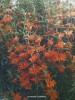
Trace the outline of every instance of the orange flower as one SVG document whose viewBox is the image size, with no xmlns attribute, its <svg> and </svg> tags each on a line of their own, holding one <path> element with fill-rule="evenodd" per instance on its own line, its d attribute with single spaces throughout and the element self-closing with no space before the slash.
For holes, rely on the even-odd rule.
<svg viewBox="0 0 75 100">
<path fill-rule="evenodd" d="M 46 84 L 47 88 L 53 88 L 55 86 L 56 82 L 53 80 L 46 80 Z"/>
<path fill-rule="evenodd" d="M 44 54 L 45 57 L 50 57 L 51 56 L 51 52 L 50 51 L 46 51 Z"/>
<path fill-rule="evenodd" d="M 15 93 L 17 94 L 13 94 L 13 96 L 14 100 L 21 100 L 22 98 L 19 93 Z"/>
<path fill-rule="evenodd" d="M 34 54 L 36 50 L 37 49 L 33 46 L 29 46 L 27 52 L 28 50 L 28 54 Z"/>
<path fill-rule="evenodd" d="M 21 71 L 21 75 L 19 79 L 21 80 L 19 81 L 25 81 L 23 80 L 27 79 L 29 80 L 30 78 L 29 73 L 24 73 L 26 72 Z"/>
<path fill-rule="evenodd" d="M 27 22 L 26 27 L 27 25 L 27 30 L 30 31 L 32 29 L 33 25 L 33 23 L 31 22 Z"/>
<path fill-rule="evenodd" d="M 2 21 L 2 22 L 7 23 L 8 23 L 12 21 L 12 17 L 10 16 L 5 17 Z"/>
<path fill-rule="evenodd" d="M 61 42 L 61 44 L 65 42 L 61 41 L 61 40 L 65 35 L 65 33 L 58 33 L 58 38 L 61 39 L 57 42 Z"/>
<path fill-rule="evenodd" d="M 51 74 L 49 73 L 47 73 L 46 78 L 49 79 L 51 78 Z"/>
<path fill-rule="evenodd" d="M 65 61 L 67 57 L 65 53 L 58 53 L 59 59 L 61 61 Z"/>
<path fill-rule="evenodd" d="M 12 42 L 15 43 L 17 43 L 19 41 L 17 36 L 14 38 L 13 38 Z"/>
<path fill-rule="evenodd" d="M 49 46 L 52 46 L 53 44 L 53 38 L 51 38 L 48 43 Z"/>
<path fill-rule="evenodd" d="M 11 63 L 16 65 L 19 64 L 20 59 L 17 57 L 12 59 L 11 58 Z"/>
<path fill-rule="evenodd" d="M 21 71 L 20 81 L 20 85 L 24 87 L 26 89 L 31 89 L 32 84 L 30 82 L 30 78 L 29 73 L 24 73 L 26 72 Z"/>
<path fill-rule="evenodd" d="M 45 47 L 43 46 L 41 46 L 37 48 L 39 52 L 43 52 L 45 49 Z"/>
<path fill-rule="evenodd" d="M 20 45 L 14 48 L 16 52 L 20 52 L 25 51 L 23 50 L 27 47 L 24 45 Z"/>
<path fill-rule="evenodd" d="M 27 58 L 25 59 L 29 58 L 29 56 L 28 52 L 24 52 L 20 54 L 19 53 L 19 58 L 22 59 L 23 58 Z"/>
<path fill-rule="evenodd" d="M 28 11 L 27 16 L 31 16 L 31 13 L 29 12 Z"/>
<path fill-rule="evenodd" d="M 9 56 L 8 55 L 9 59 L 10 59 L 16 56 L 16 53 L 15 52 L 11 52 Z"/>
<path fill-rule="evenodd" d="M 37 35 L 33 34 L 29 36 L 28 39 L 28 40 L 33 41 L 34 41 L 36 36 Z"/>
<path fill-rule="evenodd" d="M 41 68 L 43 70 L 45 70 L 47 67 L 46 63 L 42 63 Z"/>
<path fill-rule="evenodd" d="M 53 62 L 60 61 L 65 61 L 67 57 L 65 53 L 60 52 L 60 53 L 56 51 L 52 50 L 54 51 L 51 51 L 51 60 L 52 58 Z"/>
<path fill-rule="evenodd" d="M 40 25 L 34 25 L 34 27 L 33 25 L 34 29 L 39 29 L 40 27 Z"/>
<path fill-rule="evenodd" d="M 58 99 L 58 95 L 56 91 L 52 89 L 47 89 L 46 92 L 47 95 L 50 96 L 50 100 L 57 100 Z"/>
<path fill-rule="evenodd" d="M 59 61 L 58 56 L 58 52 L 53 50 L 51 52 L 51 59 L 49 60 L 52 60 L 54 62 Z"/>
<path fill-rule="evenodd" d="M 40 73 L 41 69 L 40 66 L 34 66 L 30 68 L 29 69 L 29 73 L 33 74 L 31 75 L 36 75 Z"/>
<path fill-rule="evenodd" d="M 6 25 L 4 29 L 3 30 L 4 32 L 8 34 L 8 33 L 12 33 L 14 30 L 12 26 L 10 25 Z"/>
<path fill-rule="evenodd" d="M 38 56 L 35 54 L 33 55 L 32 56 L 29 60 L 32 62 L 37 62 L 38 60 Z"/>
<path fill-rule="evenodd" d="M 66 44 L 62 41 L 60 41 L 54 46 L 57 48 L 62 49 L 65 45 Z"/>
<path fill-rule="evenodd" d="M 39 37 L 35 40 L 36 43 L 40 43 L 42 39 L 43 38 Z"/>
<path fill-rule="evenodd" d="M 20 62 L 18 67 L 20 71 L 26 69 L 29 65 L 27 61 L 22 61 L 24 62 Z"/>
<path fill-rule="evenodd" d="M 26 79 L 19 84 L 22 86 L 27 90 L 31 90 L 31 87 L 32 85 L 28 79 Z"/>
</svg>

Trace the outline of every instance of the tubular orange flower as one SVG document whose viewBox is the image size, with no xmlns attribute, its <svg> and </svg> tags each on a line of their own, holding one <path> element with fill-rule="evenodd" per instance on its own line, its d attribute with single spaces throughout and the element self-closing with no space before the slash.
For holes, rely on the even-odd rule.
<svg viewBox="0 0 75 100">
<path fill-rule="evenodd" d="M 39 48 L 38 46 L 38 51 L 41 52 L 43 52 L 45 50 L 44 46 L 40 46 Z"/>
<path fill-rule="evenodd" d="M 43 70 L 45 70 L 47 67 L 46 63 L 42 63 L 41 68 Z"/>
<path fill-rule="evenodd" d="M 13 59 L 11 59 L 11 63 L 16 65 L 19 64 L 20 59 L 17 57 Z"/>
<path fill-rule="evenodd" d="M 51 38 L 48 43 L 49 46 L 52 46 L 53 44 L 53 38 Z"/>
<path fill-rule="evenodd" d="M 28 52 L 23 52 L 19 54 L 19 58 L 21 59 L 22 58 L 27 58 L 25 59 L 29 58 L 29 56 Z"/>
<path fill-rule="evenodd" d="M 29 73 L 24 73 L 26 72 L 21 71 L 20 81 L 20 85 L 24 87 L 25 89 L 29 89 L 30 91 L 32 84 L 30 82 L 30 78 Z"/>
<path fill-rule="evenodd" d="M 34 41 L 36 36 L 37 35 L 33 34 L 29 36 L 28 39 L 28 40 L 33 41 Z"/>
<path fill-rule="evenodd" d="M 46 80 L 46 84 L 47 88 L 53 88 L 55 86 L 56 82 L 53 80 Z"/>
<path fill-rule="evenodd" d="M 51 60 L 54 62 L 59 61 L 58 54 L 58 52 L 53 50 L 51 52 Z"/>
<path fill-rule="evenodd" d="M 50 96 L 50 100 L 57 100 L 58 99 L 58 95 L 56 91 L 52 89 L 47 89 L 46 92 L 47 95 Z"/>
<path fill-rule="evenodd" d="M 36 75 L 40 73 L 41 69 L 40 66 L 34 66 L 30 68 L 29 69 L 29 73 L 33 74 L 31 75 Z"/>
<path fill-rule="evenodd" d="M 8 55 L 9 59 L 10 59 L 16 56 L 16 53 L 15 52 L 11 52 L 9 56 Z"/>
<path fill-rule="evenodd" d="M 46 51 L 44 54 L 45 57 L 50 57 L 51 56 L 51 52 L 50 51 Z"/>
<path fill-rule="evenodd" d="M 36 50 L 37 49 L 33 46 L 29 46 L 27 52 L 28 50 L 28 54 L 34 54 Z"/>
<path fill-rule="evenodd" d="M 59 56 L 59 60 L 61 61 L 65 61 L 67 57 L 65 53 L 60 53 L 58 54 Z"/>
<path fill-rule="evenodd" d="M 14 30 L 14 28 L 10 25 L 6 25 L 3 30 L 4 32 L 8 34 L 13 32 Z"/>
<path fill-rule="evenodd" d="M 25 25 L 27 26 L 27 30 L 30 31 L 32 29 L 33 25 L 33 23 L 31 22 L 29 22 Z"/>
<path fill-rule="evenodd" d="M 18 68 L 20 71 L 26 69 L 29 65 L 27 61 L 22 61 L 24 62 L 20 62 Z"/>
<path fill-rule="evenodd" d="M 35 40 L 36 43 L 40 43 L 42 39 L 43 38 L 39 37 Z"/>
<path fill-rule="evenodd" d="M 22 86 L 27 90 L 31 90 L 31 87 L 32 85 L 28 79 L 23 80 L 25 81 L 21 81 L 20 85 Z"/>
<path fill-rule="evenodd" d="M 22 98 L 19 93 L 15 93 L 17 94 L 13 94 L 13 96 L 14 100 L 21 100 Z"/>
<path fill-rule="evenodd" d="M 62 41 L 60 41 L 54 46 L 57 48 L 62 49 L 65 45 L 66 44 Z"/>
<path fill-rule="evenodd" d="M 13 38 L 12 42 L 15 43 L 17 43 L 19 40 L 17 36 L 14 38 Z"/>
<path fill-rule="evenodd" d="M 39 29 L 40 27 L 40 25 L 34 25 L 34 27 L 33 25 L 34 29 Z"/>
<path fill-rule="evenodd" d="M 27 47 L 24 45 L 20 45 L 14 48 L 16 52 L 20 52 L 25 50 L 24 49 Z"/>
<path fill-rule="evenodd" d="M 24 81 L 26 79 L 30 79 L 29 73 L 28 73 L 21 71 L 21 74 L 19 79 L 21 80 L 19 81 Z"/>
<path fill-rule="evenodd" d="M 51 73 L 47 73 L 46 78 L 49 79 L 51 78 Z"/>
<path fill-rule="evenodd" d="M 37 62 L 38 60 L 38 56 L 35 54 L 33 55 L 32 56 L 29 60 L 32 62 Z"/>
<path fill-rule="evenodd" d="M 12 21 L 12 17 L 10 16 L 8 16 L 2 20 L 2 22 L 7 23 L 11 22 Z"/>
</svg>

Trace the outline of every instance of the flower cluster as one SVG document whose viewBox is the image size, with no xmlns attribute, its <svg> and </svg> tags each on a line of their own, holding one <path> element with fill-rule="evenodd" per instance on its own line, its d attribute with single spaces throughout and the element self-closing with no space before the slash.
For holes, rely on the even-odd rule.
<svg viewBox="0 0 75 100">
<path fill-rule="evenodd" d="M 60 5 L 55 8 L 56 14 L 52 14 L 52 16 L 50 16 L 51 13 L 49 11 L 50 8 L 47 9 L 47 12 L 44 18 L 43 17 L 41 22 L 40 18 L 41 19 L 38 15 L 28 11 L 26 12 L 25 13 L 22 8 L 22 11 L 24 12 L 14 11 L 12 9 L 13 5 L 9 5 L 7 10 L 3 11 L 1 15 L 0 26 L 0 51 L 0 56 L 4 54 L 6 55 L 6 58 L 10 65 L 11 65 L 8 69 L 11 69 L 11 73 L 7 70 L 6 72 L 9 72 L 9 74 L 13 74 L 12 76 L 9 75 L 10 78 L 9 79 L 13 85 L 12 87 L 14 86 L 18 86 L 21 88 L 16 90 L 15 89 L 11 91 L 11 96 L 12 96 L 14 100 L 28 100 L 28 98 L 26 96 L 22 91 L 17 91 L 22 89 L 27 93 L 33 91 L 33 88 L 37 86 L 38 84 L 38 88 L 40 86 L 43 91 L 49 98 L 50 96 L 50 100 L 60 100 L 62 93 L 62 84 L 66 84 L 61 82 L 61 78 L 66 77 L 66 72 L 67 74 L 69 70 L 71 74 L 72 72 L 73 74 L 75 70 L 74 66 L 72 64 L 75 60 L 75 56 L 73 55 L 72 55 L 71 51 L 73 47 L 74 35 L 74 30 L 75 28 L 73 23 L 72 22 L 74 16 L 75 18 L 75 11 L 71 12 L 68 13 L 58 14 L 58 9 L 61 11 L 65 12 L 65 8 L 64 10 Z M 6 47 L 7 54 L 5 54 L 5 51 L 3 52 L 4 48 L 2 51 L 2 46 L 3 44 L 5 49 Z M 68 20 L 67 17 L 69 17 L 70 22 L 66 21 Z M 71 77 L 73 78 L 74 73 Z M 13 68 L 14 69 L 14 71 L 12 71 Z M 13 67 L 14 68 L 10 67 L 13 66 Z"/>
</svg>

